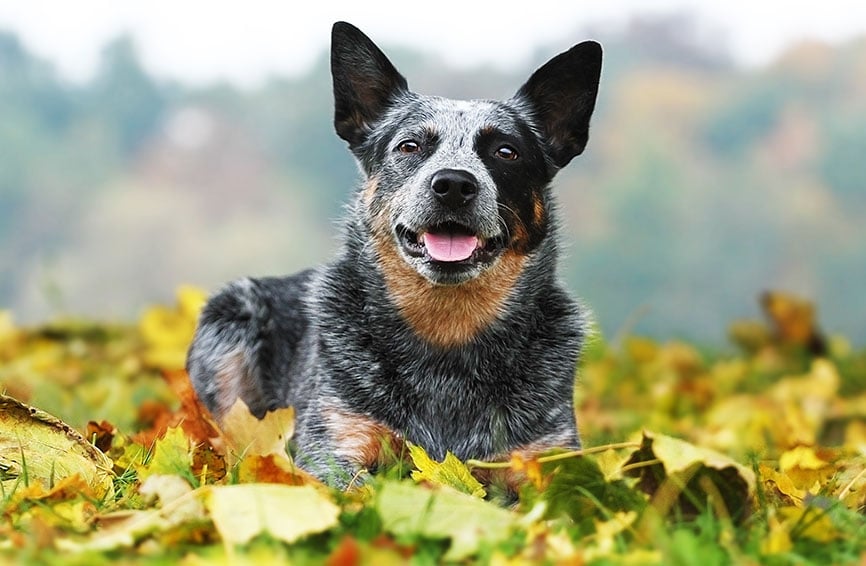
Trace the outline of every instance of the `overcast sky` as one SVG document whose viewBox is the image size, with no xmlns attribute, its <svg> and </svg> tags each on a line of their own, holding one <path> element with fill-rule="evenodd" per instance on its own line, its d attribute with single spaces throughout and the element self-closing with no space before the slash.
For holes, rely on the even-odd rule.
<svg viewBox="0 0 866 566">
<path fill-rule="evenodd" d="M 124 31 L 134 36 L 147 69 L 188 82 L 206 82 L 225 78 L 251 86 L 271 73 L 292 73 L 306 69 L 318 53 L 327 47 L 331 22 L 342 19 L 356 24 L 381 44 L 410 46 L 440 54 L 450 63 L 463 66 L 491 63 L 505 67 L 524 64 L 536 45 L 569 45 L 585 37 L 573 37 L 577 31 L 595 25 L 620 26 L 632 15 L 687 11 L 695 14 L 701 30 L 723 37 L 735 58 L 748 65 L 762 65 L 793 41 L 807 38 L 837 43 L 866 32 L 866 3 L 862 0 L 823 0 L 819 2 L 794 2 L 751 0 L 724 0 L 711 3 L 685 0 L 597 0 L 592 2 L 543 0 L 441 0 L 421 2 L 411 0 L 303 2 L 287 0 L 250 0 L 226 2 L 215 0 L 1 0 L 0 5 L 0 28 L 17 32 L 29 50 L 53 61 L 68 78 L 85 79 L 93 73 L 101 46 Z"/>
</svg>

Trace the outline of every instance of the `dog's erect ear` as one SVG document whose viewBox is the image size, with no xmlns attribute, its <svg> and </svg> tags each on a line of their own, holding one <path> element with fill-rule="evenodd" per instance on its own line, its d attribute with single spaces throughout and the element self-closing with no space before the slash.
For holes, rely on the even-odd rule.
<svg viewBox="0 0 866 566">
<path fill-rule="evenodd" d="M 555 57 L 538 69 L 520 89 L 515 98 L 529 104 L 551 148 L 553 160 L 557 167 L 563 167 L 574 157 L 582 153 L 588 140 L 590 118 L 594 109 L 600 77 L 602 58 L 602 47 L 594 41 L 586 41 Z"/>
<path fill-rule="evenodd" d="M 336 22 L 332 30 L 331 65 L 335 105 L 334 121 L 337 134 L 353 147 L 362 142 L 374 122 L 379 119 L 395 95 L 408 90 L 407 83 L 380 49 L 359 29 L 345 22 Z"/>
</svg>

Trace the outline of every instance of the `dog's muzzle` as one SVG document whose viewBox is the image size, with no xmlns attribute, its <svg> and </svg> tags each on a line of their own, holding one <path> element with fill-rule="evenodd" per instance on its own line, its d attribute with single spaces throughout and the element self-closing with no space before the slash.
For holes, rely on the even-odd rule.
<svg viewBox="0 0 866 566">
<path fill-rule="evenodd" d="M 436 171 L 429 179 L 423 206 L 408 209 L 395 220 L 394 235 L 404 259 L 420 273 L 435 283 L 454 284 L 469 280 L 477 276 L 496 261 L 507 245 L 507 239 L 497 215 L 497 208 L 493 201 L 486 202 L 478 179 L 468 170 L 447 168 Z"/>
<path fill-rule="evenodd" d="M 435 196 L 436 200 L 448 209 L 455 210 L 468 206 L 475 198 L 478 192 L 478 182 L 474 175 L 467 171 L 454 169 L 442 169 L 433 175 L 430 183 L 431 189 Z"/>
</svg>

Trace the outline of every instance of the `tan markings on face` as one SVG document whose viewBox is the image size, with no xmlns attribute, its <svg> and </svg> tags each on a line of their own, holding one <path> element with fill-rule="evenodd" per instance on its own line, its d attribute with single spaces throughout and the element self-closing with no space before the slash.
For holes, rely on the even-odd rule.
<svg viewBox="0 0 866 566">
<path fill-rule="evenodd" d="M 261 403 L 262 397 L 261 392 L 255 381 L 249 373 L 244 354 L 240 349 L 227 354 L 223 359 L 214 377 L 218 394 L 216 398 L 217 404 L 214 413 L 216 420 L 221 420 L 234 404 L 240 396 L 248 406 Z"/>
<path fill-rule="evenodd" d="M 362 197 L 365 207 L 369 210 L 372 205 L 374 197 L 378 187 L 378 177 L 372 177 L 368 179 L 363 188 L 363 192 Z"/>
<path fill-rule="evenodd" d="M 545 219 L 545 213 L 544 204 L 540 196 L 537 194 L 533 196 L 533 223 L 536 228 L 540 228 L 544 225 Z"/>
<path fill-rule="evenodd" d="M 396 458 L 400 454 L 402 447 L 401 436 L 385 425 L 367 416 L 347 411 L 342 409 L 334 408 L 327 411 L 323 417 L 334 448 L 334 456 L 347 460 L 364 468 L 370 468 L 387 462 Z"/>
<path fill-rule="evenodd" d="M 387 224 L 386 211 L 374 219 L 374 244 L 380 265 L 389 293 L 406 321 L 416 334 L 430 343 L 440 347 L 451 347 L 468 343 L 481 331 L 493 322 L 502 312 L 506 301 L 523 269 L 526 258 L 512 250 L 506 251 L 495 265 L 473 280 L 457 285 L 434 285 L 417 272 L 400 256 Z"/>
<path fill-rule="evenodd" d="M 512 230 L 510 245 L 512 249 L 520 251 L 525 251 L 529 242 L 529 234 L 525 225 L 518 216 Z"/>
</svg>

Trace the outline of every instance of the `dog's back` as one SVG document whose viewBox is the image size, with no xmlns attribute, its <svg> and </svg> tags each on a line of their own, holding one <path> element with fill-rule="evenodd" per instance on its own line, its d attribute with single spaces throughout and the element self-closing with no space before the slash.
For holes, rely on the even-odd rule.
<svg viewBox="0 0 866 566">
<path fill-rule="evenodd" d="M 373 467 L 406 438 L 439 459 L 449 450 L 461 458 L 494 458 L 515 450 L 538 452 L 556 446 L 579 447 L 572 399 L 577 361 L 585 330 L 585 314 L 557 281 L 557 224 L 550 182 L 557 171 L 584 150 L 598 85 L 601 53 L 598 44 L 585 42 L 558 56 L 536 71 L 514 97 L 506 101 L 455 101 L 415 94 L 381 51 L 355 27 L 338 23 L 334 28 L 332 56 L 336 131 L 349 145 L 366 176 L 346 221 L 343 246 L 333 263 L 287 278 L 245 279 L 230 285 L 207 304 L 187 364 L 196 390 L 219 419 L 239 397 L 259 416 L 278 406 L 295 406 L 298 463 L 332 483 L 343 485 L 360 470 Z"/>
</svg>

